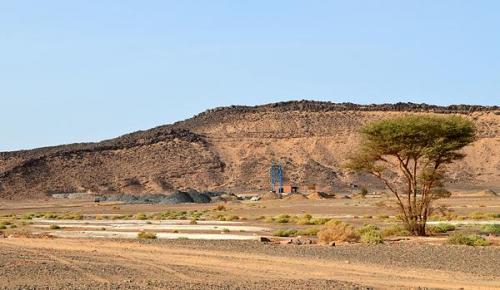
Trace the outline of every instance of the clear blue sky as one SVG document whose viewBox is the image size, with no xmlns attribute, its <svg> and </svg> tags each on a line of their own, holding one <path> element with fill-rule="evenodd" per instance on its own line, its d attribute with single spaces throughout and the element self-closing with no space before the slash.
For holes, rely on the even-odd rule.
<svg viewBox="0 0 500 290">
<path fill-rule="evenodd" d="M 415 1 L 351 1 L 279 1 L 275 0 L 251 1 L 188 1 L 62 0 L 0 1 L 0 151 L 85 141 L 96 141 L 130 132 L 180 120 L 212 107 L 235 104 L 259 104 L 294 99 L 310 99 L 340 102 L 371 103 L 406 101 L 445 104 L 458 103 L 500 105 L 500 1 L 419 0 Z"/>
</svg>

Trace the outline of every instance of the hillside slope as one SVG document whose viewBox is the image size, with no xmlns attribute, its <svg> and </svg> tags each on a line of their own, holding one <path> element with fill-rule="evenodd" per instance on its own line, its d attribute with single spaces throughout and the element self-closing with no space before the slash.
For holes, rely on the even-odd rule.
<svg viewBox="0 0 500 290">
<path fill-rule="evenodd" d="M 323 102 L 301 101 L 270 104 L 256 107 L 236 106 L 209 110 L 190 119 L 173 124 L 133 133 L 98 143 L 74 144 L 23 151 L 0 153 L 0 198 L 25 198 L 42 197 L 48 193 L 59 192 L 118 192 L 139 194 L 145 192 L 158 192 L 189 188 L 204 190 L 224 189 L 241 190 L 268 189 L 268 171 L 272 160 L 281 161 L 284 165 L 286 181 L 298 185 L 317 184 L 319 188 L 327 191 L 337 187 L 346 187 L 352 184 L 367 184 L 377 185 L 376 181 L 364 175 L 349 175 L 341 167 L 349 153 L 357 146 L 359 139 L 358 130 L 364 123 L 405 114 L 461 114 L 475 121 L 478 131 L 478 141 L 464 149 L 468 156 L 453 166 L 450 176 L 450 182 L 460 185 L 471 185 L 498 186 L 500 182 L 500 113 L 499 107 L 463 106 L 443 107 L 402 103 L 364 106 L 352 104 L 338 104 Z"/>
</svg>

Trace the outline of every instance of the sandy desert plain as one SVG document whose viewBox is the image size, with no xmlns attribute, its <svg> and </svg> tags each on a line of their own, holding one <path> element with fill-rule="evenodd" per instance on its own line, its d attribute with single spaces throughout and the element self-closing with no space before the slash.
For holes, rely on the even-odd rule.
<svg viewBox="0 0 500 290">
<path fill-rule="evenodd" d="M 409 237 L 402 230 L 390 195 L 367 195 L 365 199 L 352 193 L 348 199 L 343 193 L 328 199 L 313 194 L 309 199 L 301 195 L 281 199 L 237 200 L 204 204 L 127 204 L 120 202 L 95 202 L 89 198 L 12 201 L 5 200 L 0 203 L 1 228 L 0 243 L 0 288 L 15 289 L 283 289 L 500 289 L 500 240 L 497 236 L 500 219 L 500 198 L 491 191 L 471 191 L 455 190 L 450 198 L 437 201 L 448 208 L 447 212 L 434 214 L 428 226 L 432 230 L 428 237 Z M 359 229 L 366 224 L 376 225 L 384 237 L 380 244 L 362 243 L 338 243 L 334 246 L 321 244 L 315 234 L 330 219 L 343 221 Z M 449 245 L 449 236 L 455 233 L 480 234 L 487 240 L 488 246 Z"/>
</svg>

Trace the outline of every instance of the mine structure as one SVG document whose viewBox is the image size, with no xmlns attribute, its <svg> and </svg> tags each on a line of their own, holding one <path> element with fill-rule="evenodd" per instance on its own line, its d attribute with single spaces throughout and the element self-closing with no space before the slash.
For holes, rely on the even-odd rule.
<svg viewBox="0 0 500 290">
<path fill-rule="evenodd" d="M 283 194 L 287 194 L 296 193 L 298 189 L 298 187 L 290 185 L 285 185 L 283 179 L 284 181 L 284 174 L 282 162 L 276 163 L 273 160 L 270 169 L 270 176 L 271 192 Z"/>
</svg>

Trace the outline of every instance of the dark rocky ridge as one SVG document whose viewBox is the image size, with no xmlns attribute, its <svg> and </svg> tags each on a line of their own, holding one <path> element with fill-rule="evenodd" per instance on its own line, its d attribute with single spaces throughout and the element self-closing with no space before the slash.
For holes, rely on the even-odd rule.
<svg viewBox="0 0 500 290">
<path fill-rule="evenodd" d="M 488 159 L 488 151 L 494 150 L 499 143 L 499 106 L 454 105 L 445 107 L 431 105 L 406 103 L 371 105 L 339 104 L 327 102 L 303 101 L 292 101 L 251 107 L 247 106 L 236 106 L 212 109 L 187 120 L 125 135 L 101 142 L 73 144 L 19 151 L 0 153 L 0 198 L 22 198 L 41 197 L 50 192 L 73 192 L 88 191 L 100 193 L 126 193 L 130 194 L 155 193 L 178 189 L 195 188 L 202 191 L 235 188 L 243 190 L 267 188 L 267 168 L 271 159 L 281 159 L 287 165 L 287 180 L 296 183 L 317 183 L 327 190 L 332 184 L 347 185 L 355 180 L 345 174 L 340 166 L 346 152 L 350 151 L 355 144 L 358 127 L 367 122 L 404 113 L 461 114 L 476 121 L 484 157 L 490 164 L 474 166 L 466 162 L 460 165 L 456 175 L 458 181 L 476 182 L 479 175 L 485 180 L 498 177 L 499 168 L 498 159 Z"/>
</svg>

